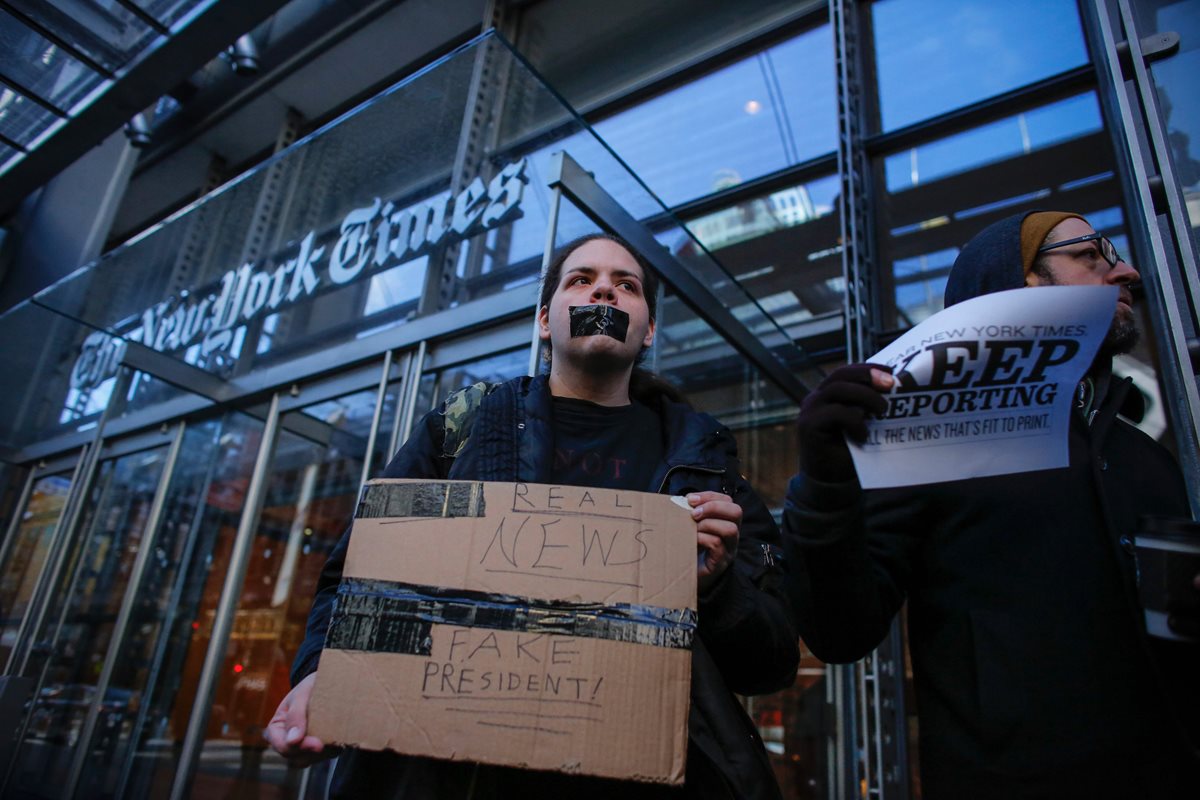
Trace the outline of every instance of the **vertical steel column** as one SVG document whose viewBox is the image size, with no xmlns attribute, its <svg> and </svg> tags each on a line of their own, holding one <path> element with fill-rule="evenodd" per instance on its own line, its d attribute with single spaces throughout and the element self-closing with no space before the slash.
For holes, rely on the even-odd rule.
<svg viewBox="0 0 1200 800">
<path fill-rule="evenodd" d="M 1170 399 L 1166 409 L 1177 438 L 1180 462 L 1189 491 L 1193 518 L 1200 519 L 1200 393 L 1197 370 L 1187 346 L 1200 335 L 1200 279 L 1192 234 L 1162 124 L 1155 87 L 1151 79 L 1128 0 L 1095 0 L 1084 4 L 1086 26 L 1101 77 L 1098 88 L 1103 107 L 1109 124 L 1125 195 L 1131 199 L 1130 233 L 1146 261 L 1141 268 L 1142 280 L 1156 324 L 1154 330 L 1162 368 L 1160 374 Z M 1115 15 L 1124 29 L 1124 41 L 1120 43 L 1113 25 Z M 1123 45 L 1129 57 L 1125 65 L 1119 53 Z M 1156 204 L 1155 187 L 1162 189 Z"/>
<path fill-rule="evenodd" d="M 838 109 L 838 165 L 841 190 L 839 202 L 843 274 L 845 287 L 844 306 L 847 356 L 850 362 L 866 359 L 873 347 L 870 334 L 871 282 L 873 262 L 869 231 L 868 192 L 867 179 L 869 164 L 863 145 L 863 93 L 857 15 L 858 10 L 856 0 L 829 0 L 829 14 L 834 37 Z"/>
<path fill-rule="evenodd" d="M 376 405 L 367 441 L 359 484 L 359 492 L 370 476 L 370 468 L 384 406 L 393 360 L 393 352 L 389 349 L 385 354 L 382 372 L 376 396 Z"/>
<path fill-rule="evenodd" d="M 86 762 L 102 704 L 110 683 L 117 659 L 125 640 L 126 632 L 149 560 L 158 536 L 162 514 L 178 457 L 182 444 L 186 423 L 179 422 L 170 445 L 149 512 L 141 544 L 139 548 L 113 629 L 113 633 L 92 700 L 78 739 L 75 752 L 63 793 L 64 799 L 74 796 Z"/>
<path fill-rule="evenodd" d="M 218 670 L 224 657 L 250 555 L 267 478 L 267 468 L 273 452 L 279 421 L 279 392 L 272 395 L 255 463 L 246 493 L 245 502 L 232 548 L 224 584 L 215 614 L 209 648 L 202 667 L 195 697 L 171 793 L 171 800 L 183 800 L 188 794 L 202 747 Z"/>
<path fill-rule="evenodd" d="M 414 359 L 414 353 L 410 351 L 404 355 L 404 361 L 401 371 L 401 384 L 396 403 L 396 407 L 392 422 L 391 431 L 389 437 L 387 457 L 391 458 L 399 448 L 400 430 L 403 420 L 409 388 L 413 379 L 412 374 Z"/>
<path fill-rule="evenodd" d="M 411 379 L 405 390 L 401 423 L 395 433 L 395 450 L 407 440 L 415 419 L 415 407 L 419 392 L 421 378 L 427 354 L 427 341 L 421 340 L 416 353 L 412 358 L 410 371 Z"/>
<path fill-rule="evenodd" d="M 853 362 L 867 359 L 876 348 L 872 332 L 877 323 L 878 303 L 874 295 L 875 272 L 870 207 L 870 163 L 864 145 L 868 94 L 864 85 L 864 44 L 860 38 L 859 4 L 853 0 L 829 0 L 829 12 L 834 38 L 838 109 L 838 163 L 841 192 L 839 204 L 845 303 L 846 360 Z M 902 646 L 897 620 L 884 644 L 864 660 L 845 670 L 847 690 L 835 696 L 844 704 L 836 709 L 838 716 L 854 723 L 856 728 L 850 736 L 839 736 L 839 747 L 848 742 L 854 746 L 852 752 L 840 751 L 848 788 L 857 795 L 862 784 L 868 797 L 890 800 L 908 797 L 908 769 L 897 755 L 906 753 L 903 696 L 890 676 L 903 675 Z"/>
<path fill-rule="evenodd" d="M 556 237 L 562 194 L 562 188 L 558 185 L 553 185 L 551 189 L 551 195 L 545 244 L 539 280 L 539 299 L 543 290 L 547 270 L 554 256 Z M 538 320 L 539 308 L 535 307 L 534 313 L 529 370 L 529 376 L 535 376 L 539 368 L 543 351 Z"/>
</svg>

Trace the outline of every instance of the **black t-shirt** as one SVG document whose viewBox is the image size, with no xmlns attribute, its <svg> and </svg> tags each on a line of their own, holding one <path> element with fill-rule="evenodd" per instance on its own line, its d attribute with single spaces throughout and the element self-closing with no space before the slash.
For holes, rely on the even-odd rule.
<svg viewBox="0 0 1200 800">
<path fill-rule="evenodd" d="M 630 406 L 608 407 L 583 400 L 553 397 L 554 457 L 551 479 L 558 484 L 644 491 L 653 491 L 657 488 L 649 485 L 663 456 L 662 430 L 658 415 L 646 406 L 635 401 Z"/>
</svg>

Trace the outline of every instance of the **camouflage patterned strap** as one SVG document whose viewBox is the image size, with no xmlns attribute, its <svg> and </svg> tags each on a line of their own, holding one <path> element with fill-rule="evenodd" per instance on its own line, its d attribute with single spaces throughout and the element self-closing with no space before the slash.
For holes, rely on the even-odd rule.
<svg viewBox="0 0 1200 800">
<path fill-rule="evenodd" d="M 476 412 L 482 403 L 484 398 L 500 385 L 483 382 L 479 382 L 451 394 L 444 403 L 444 425 L 443 456 L 452 458 L 457 457 L 461 452 L 469 439 Z"/>
</svg>

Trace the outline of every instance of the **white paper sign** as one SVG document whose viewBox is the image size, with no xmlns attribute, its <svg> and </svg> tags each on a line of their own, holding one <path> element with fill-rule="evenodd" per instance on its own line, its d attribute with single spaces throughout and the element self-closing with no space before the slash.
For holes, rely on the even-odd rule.
<svg viewBox="0 0 1200 800">
<path fill-rule="evenodd" d="M 882 418 L 869 421 L 869 438 L 863 445 L 849 443 L 861 485 L 865 488 L 896 487 L 1061 467 L 1068 464 L 1068 427 L 1076 386 L 1089 367 L 1113 320 L 1118 290 L 1112 286 L 1048 286 L 993 293 L 962 302 L 923 321 L 868 361 L 891 367 L 896 384 L 888 395 L 888 410 Z"/>
</svg>

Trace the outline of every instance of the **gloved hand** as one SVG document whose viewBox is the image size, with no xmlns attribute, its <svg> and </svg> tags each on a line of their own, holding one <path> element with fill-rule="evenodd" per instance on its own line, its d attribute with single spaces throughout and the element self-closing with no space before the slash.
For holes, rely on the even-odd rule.
<svg viewBox="0 0 1200 800">
<path fill-rule="evenodd" d="M 838 369 L 825 378 L 817 389 L 808 395 L 803 401 L 797 422 L 801 472 L 816 480 L 831 483 L 847 481 L 855 476 L 853 463 L 844 435 L 857 442 L 863 442 L 867 436 L 867 415 L 881 415 L 887 410 L 887 400 L 881 395 L 895 384 L 888 367 L 870 364 L 851 364 Z"/>
</svg>

